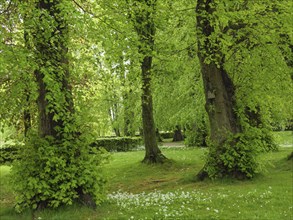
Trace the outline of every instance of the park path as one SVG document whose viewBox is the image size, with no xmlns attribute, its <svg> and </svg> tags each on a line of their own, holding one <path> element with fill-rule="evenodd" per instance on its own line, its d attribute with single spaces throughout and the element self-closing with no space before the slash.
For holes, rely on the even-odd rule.
<svg viewBox="0 0 293 220">
<path fill-rule="evenodd" d="M 183 141 L 179 141 L 181 142 L 163 142 L 159 143 L 163 145 L 161 146 L 168 147 L 184 147 L 185 146 Z"/>
</svg>

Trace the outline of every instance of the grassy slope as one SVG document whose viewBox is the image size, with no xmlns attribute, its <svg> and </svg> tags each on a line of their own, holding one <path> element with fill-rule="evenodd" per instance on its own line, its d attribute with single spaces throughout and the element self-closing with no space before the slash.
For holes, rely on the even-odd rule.
<svg viewBox="0 0 293 220">
<path fill-rule="evenodd" d="M 240 181 L 226 179 L 214 181 L 194 182 L 193 178 L 203 165 L 203 149 L 164 149 L 164 154 L 174 161 L 164 165 L 149 166 L 139 163 L 145 152 L 141 151 L 124 153 L 113 153 L 111 162 L 105 167 L 109 181 L 109 193 L 117 197 L 116 191 L 129 192 L 117 198 L 113 199 L 94 210 L 78 206 L 67 207 L 52 211 L 48 210 L 36 213 L 36 218 L 53 220 L 58 219 L 62 220 L 105 219 L 146 219 L 163 219 L 170 213 L 169 219 L 292 219 L 293 193 L 292 177 L 293 163 L 285 159 L 293 148 L 281 148 L 279 152 L 262 155 L 262 159 L 271 164 L 266 166 L 267 172 L 262 171 L 254 180 Z M 30 211 L 19 216 L 13 212 L 13 204 L 14 198 L 9 183 L 9 166 L 1 166 L 0 192 L 0 219 L 32 219 Z M 157 202 L 153 202 L 155 197 L 160 198 Z M 156 191 L 156 195 L 149 194 Z"/>
</svg>

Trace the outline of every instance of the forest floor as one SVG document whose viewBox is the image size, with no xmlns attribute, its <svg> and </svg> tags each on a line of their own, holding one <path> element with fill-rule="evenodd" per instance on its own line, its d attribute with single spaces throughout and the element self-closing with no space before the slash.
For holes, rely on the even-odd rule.
<svg viewBox="0 0 293 220">
<path fill-rule="evenodd" d="M 259 159 L 264 165 L 256 177 L 250 180 L 241 181 L 230 179 L 195 181 L 195 175 L 203 167 L 206 149 L 196 148 L 176 147 L 171 146 L 163 147 L 162 151 L 165 156 L 170 159 L 170 162 L 162 165 L 146 165 L 141 163 L 145 151 L 122 152 L 112 153 L 109 163 L 105 165 L 104 170 L 108 180 L 107 189 L 107 201 L 94 210 L 77 204 L 67 207 L 63 207 L 53 210 L 49 209 L 33 213 L 36 218 L 32 218 L 32 212 L 28 210 L 21 214 L 16 214 L 13 209 L 15 198 L 9 181 L 11 167 L 4 165 L 0 166 L 0 220 L 33 220 L 96 220 L 157 219 L 182 219 L 191 220 L 200 219 L 204 220 L 215 219 L 231 220 L 245 219 L 276 220 L 274 219 L 293 220 L 293 185 L 292 180 L 293 176 L 293 160 L 288 161 L 287 156 L 293 151 L 292 147 L 281 147 L 279 151 L 262 154 Z M 290 142 L 291 134 L 285 133 L 280 139 L 279 144 Z"/>
</svg>

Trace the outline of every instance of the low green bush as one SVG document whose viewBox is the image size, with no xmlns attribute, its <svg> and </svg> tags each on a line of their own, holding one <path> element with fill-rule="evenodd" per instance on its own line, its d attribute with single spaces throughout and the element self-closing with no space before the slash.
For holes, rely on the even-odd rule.
<svg viewBox="0 0 293 220">
<path fill-rule="evenodd" d="M 174 134 L 174 132 L 160 132 L 160 136 L 164 139 L 166 139 L 173 138 Z"/>
<path fill-rule="evenodd" d="M 10 163 L 18 157 L 18 153 L 20 146 L 13 144 L 9 145 L 7 144 L 5 145 L 0 147 L 0 164 L 5 164 Z"/>
<path fill-rule="evenodd" d="M 25 145 L 19 152 L 19 160 L 14 161 L 12 168 L 12 185 L 16 193 L 16 211 L 21 212 L 28 208 L 32 209 L 55 208 L 65 205 L 71 205 L 76 201 L 91 206 L 99 205 L 105 198 L 104 186 L 106 181 L 100 166 L 108 159 L 108 155 L 104 149 L 98 150 L 94 148 L 89 148 L 89 140 L 81 137 L 75 138 L 70 137 L 59 140 L 49 136 L 45 138 L 41 138 L 36 135 L 31 135 L 27 140 Z"/>
<path fill-rule="evenodd" d="M 111 151 L 124 152 L 129 151 L 134 149 L 142 145 L 142 138 L 140 137 L 111 137 L 107 138 L 99 138 L 90 146 L 98 148 L 102 147 L 108 151 L 113 152 Z"/>
</svg>

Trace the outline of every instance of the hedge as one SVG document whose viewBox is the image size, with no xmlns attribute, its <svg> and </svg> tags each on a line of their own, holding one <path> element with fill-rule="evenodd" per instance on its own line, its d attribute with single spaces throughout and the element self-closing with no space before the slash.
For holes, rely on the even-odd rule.
<svg viewBox="0 0 293 220">
<path fill-rule="evenodd" d="M 102 147 L 106 149 L 106 150 L 110 152 L 115 151 L 120 152 L 124 152 L 132 150 L 142 145 L 142 138 L 140 137 L 118 137 L 112 138 L 114 137 L 111 137 L 107 138 L 98 138 L 92 145 L 92 147 L 98 147 L 96 148 Z"/>
<path fill-rule="evenodd" d="M 132 150 L 142 145 L 142 138 L 140 137 L 107 137 L 103 138 L 99 138 L 90 146 L 93 147 L 99 148 L 101 147 L 105 148 L 107 151 L 111 151 L 124 152 Z M 14 161 L 13 160 L 17 158 L 18 151 L 20 147 L 21 146 L 13 145 L 5 145 L 4 147 L 0 147 L 0 164 L 10 163 Z"/>
<path fill-rule="evenodd" d="M 174 132 L 160 132 L 160 136 L 164 139 L 167 139 L 175 137 L 174 136 Z"/>
<path fill-rule="evenodd" d="M 14 161 L 13 160 L 17 158 L 18 152 L 18 151 L 20 147 L 16 145 L 7 145 L 3 147 L 0 147 L 0 164 L 10 163 Z"/>
</svg>

